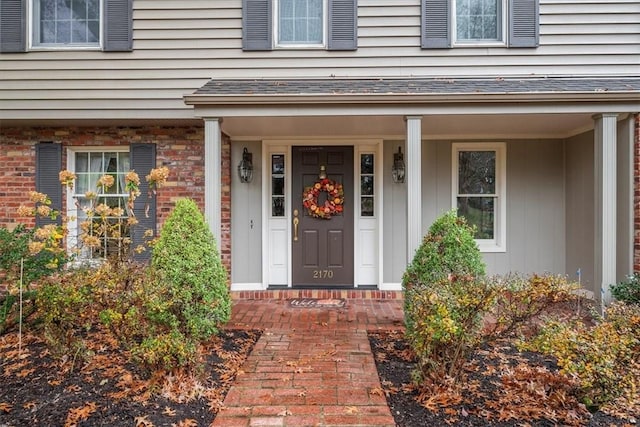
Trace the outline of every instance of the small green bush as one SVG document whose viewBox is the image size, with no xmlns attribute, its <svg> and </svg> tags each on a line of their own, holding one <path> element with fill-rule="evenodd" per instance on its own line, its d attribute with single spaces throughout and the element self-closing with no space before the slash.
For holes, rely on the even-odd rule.
<svg viewBox="0 0 640 427">
<path fill-rule="evenodd" d="M 556 357 L 563 373 L 579 378 L 580 386 L 580 398 L 592 411 L 622 395 L 633 401 L 639 397 L 640 387 L 640 307 L 618 303 L 606 308 L 606 317 L 593 327 L 587 327 L 580 323 L 572 324 L 556 321 L 550 321 L 543 328 L 538 336 L 528 343 L 521 343 L 520 348 L 541 352 Z"/>
<path fill-rule="evenodd" d="M 488 282 L 483 279 L 485 267 L 479 250 L 473 236 L 473 230 L 462 217 L 458 217 L 453 210 L 436 219 L 403 276 L 403 285 L 405 304 L 404 308 L 407 338 L 418 357 L 417 381 L 432 377 L 455 376 L 466 354 L 475 345 L 476 333 L 481 326 L 481 315 L 491 304 L 495 295 Z"/>
<path fill-rule="evenodd" d="M 182 199 L 177 202 L 174 211 L 170 214 L 161 231 L 159 240 L 154 247 L 152 258 L 152 266 L 159 272 L 164 288 L 164 294 L 155 307 L 147 311 L 150 321 L 167 328 L 171 337 L 182 336 L 187 341 L 186 349 L 195 348 L 197 343 L 217 333 L 220 325 L 228 321 L 231 310 L 231 301 L 227 283 L 226 271 L 221 262 L 213 236 L 195 202 L 189 199 Z M 150 355 L 162 352 L 162 348 L 154 349 L 152 343 L 158 341 L 150 341 L 145 347 Z M 177 346 L 164 346 L 165 349 L 177 349 L 181 355 L 184 348 Z M 159 354 L 150 359 L 160 361 L 164 358 Z M 175 360 L 183 360 L 182 355 Z"/>
<path fill-rule="evenodd" d="M 611 293 L 617 300 L 626 303 L 640 305 L 640 273 L 635 273 L 627 277 L 627 280 L 611 286 Z"/>
<path fill-rule="evenodd" d="M 47 341 L 54 354 L 61 357 L 66 355 L 76 357 L 79 350 L 85 347 L 81 331 L 91 329 L 94 322 L 94 313 L 92 309 L 96 286 L 95 278 L 96 274 L 88 269 L 78 269 L 44 278 L 38 291 L 36 300 Z"/>
<path fill-rule="evenodd" d="M 0 282 L 8 285 L 7 293 L 0 296 L 0 335 L 18 322 L 19 309 L 17 305 L 22 262 L 23 318 L 30 316 L 35 310 L 35 292 L 32 287 L 33 283 L 50 274 L 59 271 L 69 259 L 65 253 L 44 250 L 34 255 L 30 253 L 29 245 L 33 240 L 35 231 L 27 227 L 23 224 L 19 224 L 11 231 L 5 228 L 0 228 Z"/>
</svg>

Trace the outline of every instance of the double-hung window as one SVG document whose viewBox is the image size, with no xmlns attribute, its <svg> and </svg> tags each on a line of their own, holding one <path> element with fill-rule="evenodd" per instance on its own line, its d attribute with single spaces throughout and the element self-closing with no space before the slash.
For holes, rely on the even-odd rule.
<svg viewBox="0 0 640 427">
<path fill-rule="evenodd" d="M 73 228 L 70 232 L 71 236 L 75 237 L 78 245 L 81 249 L 80 254 L 83 258 L 100 258 L 114 256 L 120 257 L 127 252 L 129 246 L 123 243 L 130 237 L 130 230 L 127 219 L 127 205 L 128 193 L 125 188 L 125 177 L 130 168 L 130 151 L 76 151 L 71 159 L 73 168 L 77 177 L 72 196 L 73 204 L 69 205 L 75 207 Z M 113 185 L 107 188 L 99 185 L 100 178 L 106 175 L 113 177 Z M 100 216 L 100 212 L 105 215 L 106 225 Z M 104 230 L 108 223 L 109 231 Z M 81 236 L 85 238 L 84 243 Z"/>
<path fill-rule="evenodd" d="M 279 46 L 303 46 L 312 47 L 316 46 L 321 47 L 325 44 L 325 0 L 277 0 L 277 17 L 276 21 Z"/>
<path fill-rule="evenodd" d="M 242 0 L 242 28 L 243 50 L 248 51 L 266 51 L 276 49 L 290 49 L 311 48 L 333 50 L 357 50 L 357 0 Z"/>
<path fill-rule="evenodd" d="M 101 0 L 33 0 L 33 25 L 32 46 L 37 47 L 54 47 L 58 46 L 73 47 L 100 47 L 101 19 Z"/>
<path fill-rule="evenodd" d="M 425 49 L 445 49 L 455 47 L 486 46 L 502 46 L 510 48 L 531 48 L 539 46 L 539 18 L 540 0 L 421 0 L 421 47 Z"/>
<path fill-rule="evenodd" d="M 0 26 L 2 33 L 0 40 L 0 53 L 26 52 L 30 50 L 63 49 L 78 49 L 126 52 L 133 50 L 133 40 L 132 17 L 133 0 L 0 0 Z"/>
<path fill-rule="evenodd" d="M 453 5 L 454 10 L 453 15 L 455 23 L 455 44 L 479 44 L 504 43 L 504 27 L 506 7 L 505 0 L 454 0 Z"/>
<path fill-rule="evenodd" d="M 459 216 L 465 217 L 469 224 L 475 227 L 475 238 L 481 250 L 485 252 L 504 252 L 506 248 L 506 166 L 506 148 L 504 143 L 481 144 L 469 143 L 453 144 L 453 197 L 452 204 L 457 210 Z"/>
</svg>

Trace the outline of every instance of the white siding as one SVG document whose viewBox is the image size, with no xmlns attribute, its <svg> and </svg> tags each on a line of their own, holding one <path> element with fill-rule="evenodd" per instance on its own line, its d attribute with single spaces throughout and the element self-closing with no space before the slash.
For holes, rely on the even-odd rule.
<svg viewBox="0 0 640 427">
<path fill-rule="evenodd" d="M 637 75 L 640 64 L 640 0 L 599 1 L 569 0 L 541 0 L 540 48 L 467 48 L 420 50 L 420 0 L 360 0 L 358 10 L 358 47 L 357 51 L 293 50 L 278 50 L 266 52 L 242 52 L 241 47 L 241 0 L 134 0 L 134 51 L 129 53 L 86 51 L 34 51 L 23 54 L 0 54 L 0 119 L 23 118 L 126 118 L 191 118 L 191 108 L 184 105 L 181 96 L 192 92 L 211 78 L 379 77 L 404 76 L 502 76 L 557 75 L 586 76 Z"/>
</svg>

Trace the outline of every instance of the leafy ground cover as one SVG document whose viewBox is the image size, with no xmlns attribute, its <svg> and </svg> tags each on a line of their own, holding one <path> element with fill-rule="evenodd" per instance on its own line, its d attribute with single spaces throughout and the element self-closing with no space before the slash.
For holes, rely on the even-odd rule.
<svg viewBox="0 0 640 427">
<path fill-rule="evenodd" d="M 533 352 L 519 352 L 511 342 L 505 340 L 491 346 L 486 346 L 476 351 L 464 370 L 464 380 L 456 384 L 416 387 L 412 382 L 411 373 L 416 366 L 416 358 L 406 341 L 403 332 L 376 332 L 369 335 L 383 389 L 398 427 L 439 426 L 554 426 L 559 425 L 608 427 L 613 426 L 634 427 L 640 417 L 640 402 L 623 402 L 592 414 L 574 397 L 576 385 L 571 379 L 559 373 L 558 367 L 553 359 Z"/>
<path fill-rule="evenodd" d="M 187 375 L 178 370 L 166 375 L 144 373 L 128 362 L 128 356 L 118 348 L 118 344 L 109 334 L 96 332 L 86 337 L 85 361 L 65 356 L 61 359 L 53 357 L 42 338 L 31 334 L 23 336 L 21 348 L 15 333 L 0 336 L 0 427 L 28 426 L 135 426 L 139 427 L 168 426 L 188 427 L 210 425 L 221 406 L 224 398 L 242 364 L 261 334 L 257 331 L 223 330 L 220 335 L 207 340 L 199 351 L 204 365 L 201 374 L 197 376 Z"/>
</svg>

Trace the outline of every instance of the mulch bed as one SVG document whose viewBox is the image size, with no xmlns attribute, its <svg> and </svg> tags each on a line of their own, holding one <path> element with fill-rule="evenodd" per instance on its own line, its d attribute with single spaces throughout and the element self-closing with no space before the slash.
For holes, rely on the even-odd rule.
<svg viewBox="0 0 640 427">
<path fill-rule="evenodd" d="M 639 414 L 621 414 L 624 418 L 609 415 L 601 411 L 591 414 L 574 397 L 575 388 L 569 379 L 559 373 L 554 360 L 536 353 L 520 352 L 507 340 L 490 347 L 482 348 L 475 352 L 464 374 L 464 380 L 458 385 L 417 387 L 412 385 L 411 374 L 415 366 L 415 358 L 400 331 L 370 333 L 369 337 L 383 390 L 398 427 L 439 426 L 550 426 L 565 425 L 604 426 L 634 426 Z"/>
<path fill-rule="evenodd" d="M 125 354 L 104 333 L 87 336 L 86 360 L 70 357 L 54 358 L 42 339 L 32 335 L 24 336 L 20 353 L 17 335 L 13 333 L 0 336 L 0 427 L 33 426 L 133 426 L 140 427 L 163 426 L 207 426 L 211 424 L 240 367 L 261 334 L 257 331 L 223 330 L 219 336 L 210 340 L 202 349 L 204 368 L 201 375 L 196 377 L 177 371 L 168 375 L 146 374 L 128 362 Z"/>
</svg>

